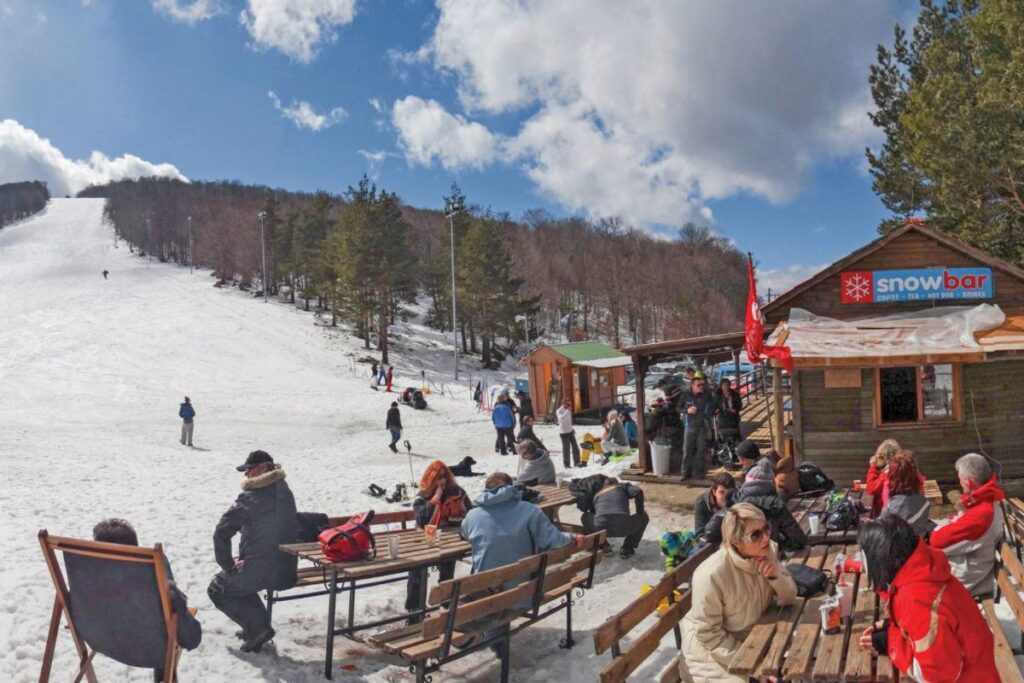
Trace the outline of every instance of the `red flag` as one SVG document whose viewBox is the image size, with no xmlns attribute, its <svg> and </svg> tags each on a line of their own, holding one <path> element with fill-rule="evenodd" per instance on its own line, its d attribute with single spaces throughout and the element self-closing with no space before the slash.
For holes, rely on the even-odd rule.
<svg viewBox="0 0 1024 683">
<path fill-rule="evenodd" d="M 793 373 L 793 362 L 789 348 L 783 345 L 775 346 L 767 346 L 763 344 L 764 330 L 764 319 L 761 311 L 756 292 L 756 283 L 752 259 L 748 253 L 748 296 L 745 323 L 745 345 L 749 361 L 755 364 L 761 361 L 762 356 L 776 358 L 789 373 Z"/>
</svg>

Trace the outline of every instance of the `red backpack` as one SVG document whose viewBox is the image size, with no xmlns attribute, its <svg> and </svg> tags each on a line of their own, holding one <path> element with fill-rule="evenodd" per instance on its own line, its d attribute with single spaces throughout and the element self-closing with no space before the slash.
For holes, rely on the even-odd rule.
<svg viewBox="0 0 1024 683">
<path fill-rule="evenodd" d="M 353 516 L 345 524 L 322 531 L 317 537 L 325 556 L 333 562 L 343 562 L 373 559 L 376 555 L 376 545 L 374 536 L 368 529 L 374 515 L 373 510 Z"/>
</svg>

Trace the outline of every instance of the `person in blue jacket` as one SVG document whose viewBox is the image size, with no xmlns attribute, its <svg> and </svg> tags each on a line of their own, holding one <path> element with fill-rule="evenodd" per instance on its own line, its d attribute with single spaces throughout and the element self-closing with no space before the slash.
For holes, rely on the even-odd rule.
<svg viewBox="0 0 1024 683">
<path fill-rule="evenodd" d="M 193 435 L 195 411 L 188 396 L 184 396 L 184 402 L 180 404 L 179 413 L 179 417 L 183 419 L 181 435 L 181 444 L 193 447 L 192 441 Z"/>
<path fill-rule="evenodd" d="M 508 392 L 502 392 L 492 410 L 492 421 L 495 427 L 497 436 L 494 450 L 502 455 L 507 455 L 509 451 L 515 452 L 515 435 L 514 430 L 516 422 L 514 413 L 508 402 Z"/>
</svg>

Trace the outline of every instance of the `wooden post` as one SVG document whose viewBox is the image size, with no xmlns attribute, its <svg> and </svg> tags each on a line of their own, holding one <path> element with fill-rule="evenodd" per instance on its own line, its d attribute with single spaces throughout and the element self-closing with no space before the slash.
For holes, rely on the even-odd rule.
<svg viewBox="0 0 1024 683">
<path fill-rule="evenodd" d="M 793 435 L 794 463 L 798 466 L 802 463 L 803 453 L 803 436 L 801 406 L 800 381 L 800 376 L 799 371 L 795 370 L 791 374 L 791 393 L 793 424 Z"/>
<path fill-rule="evenodd" d="M 638 431 L 638 458 L 639 468 L 644 472 L 650 471 L 649 445 L 646 434 L 645 413 L 645 388 L 644 381 L 645 377 L 644 364 L 640 356 L 635 355 L 632 357 L 636 390 L 636 420 Z"/>
<path fill-rule="evenodd" d="M 782 374 L 781 368 L 776 366 L 772 368 L 772 401 L 773 413 L 770 418 L 774 423 L 773 446 L 778 454 L 783 455 L 785 439 L 783 417 L 783 407 Z"/>
</svg>

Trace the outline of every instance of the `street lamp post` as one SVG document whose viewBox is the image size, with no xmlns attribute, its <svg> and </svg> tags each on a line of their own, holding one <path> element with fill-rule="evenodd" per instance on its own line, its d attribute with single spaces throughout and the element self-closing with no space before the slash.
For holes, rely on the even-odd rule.
<svg viewBox="0 0 1024 683">
<path fill-rule="evenodd" d="M 266 255 L 264 231 L 264 223 L 267 213 L 264 211 L 259 211 L 258 216 L 260 221 L 261 235 L 262 267 L 262 285 L 264 302 L 268 302 L 267 283 Z"/>
<path fill-rule="evenodd" d="M 530 352 L 530 343 L 528 321 L 528 316 L 525 314 L 521 315 L 517 315 L 515 319 L 516 319 L 517 323 L 521 317 L 524 326 L 525 352 L 525 356 L 528 356 Z"/>
<path fill-rule="evenodd" d="M 454 348 L 454 378 L 457 382 L 459 378 L 457 316 L 456 301 L 455 255 L 454 230 L 453 217 L 463 211 L 463 206 L 453 203 L 446 205 L 445 216 L 449 219 L 451 244 L 452 304 L 453 344 Z"/>
<path fill-rule="evenodd" d="M 194 272 L 193 243 L 192 221 L 192 217 L 189 215 L 187 219 L 189 235 L 188 254 L 189 259 L 190 263 L 190 275 Z"/>
</svg>

